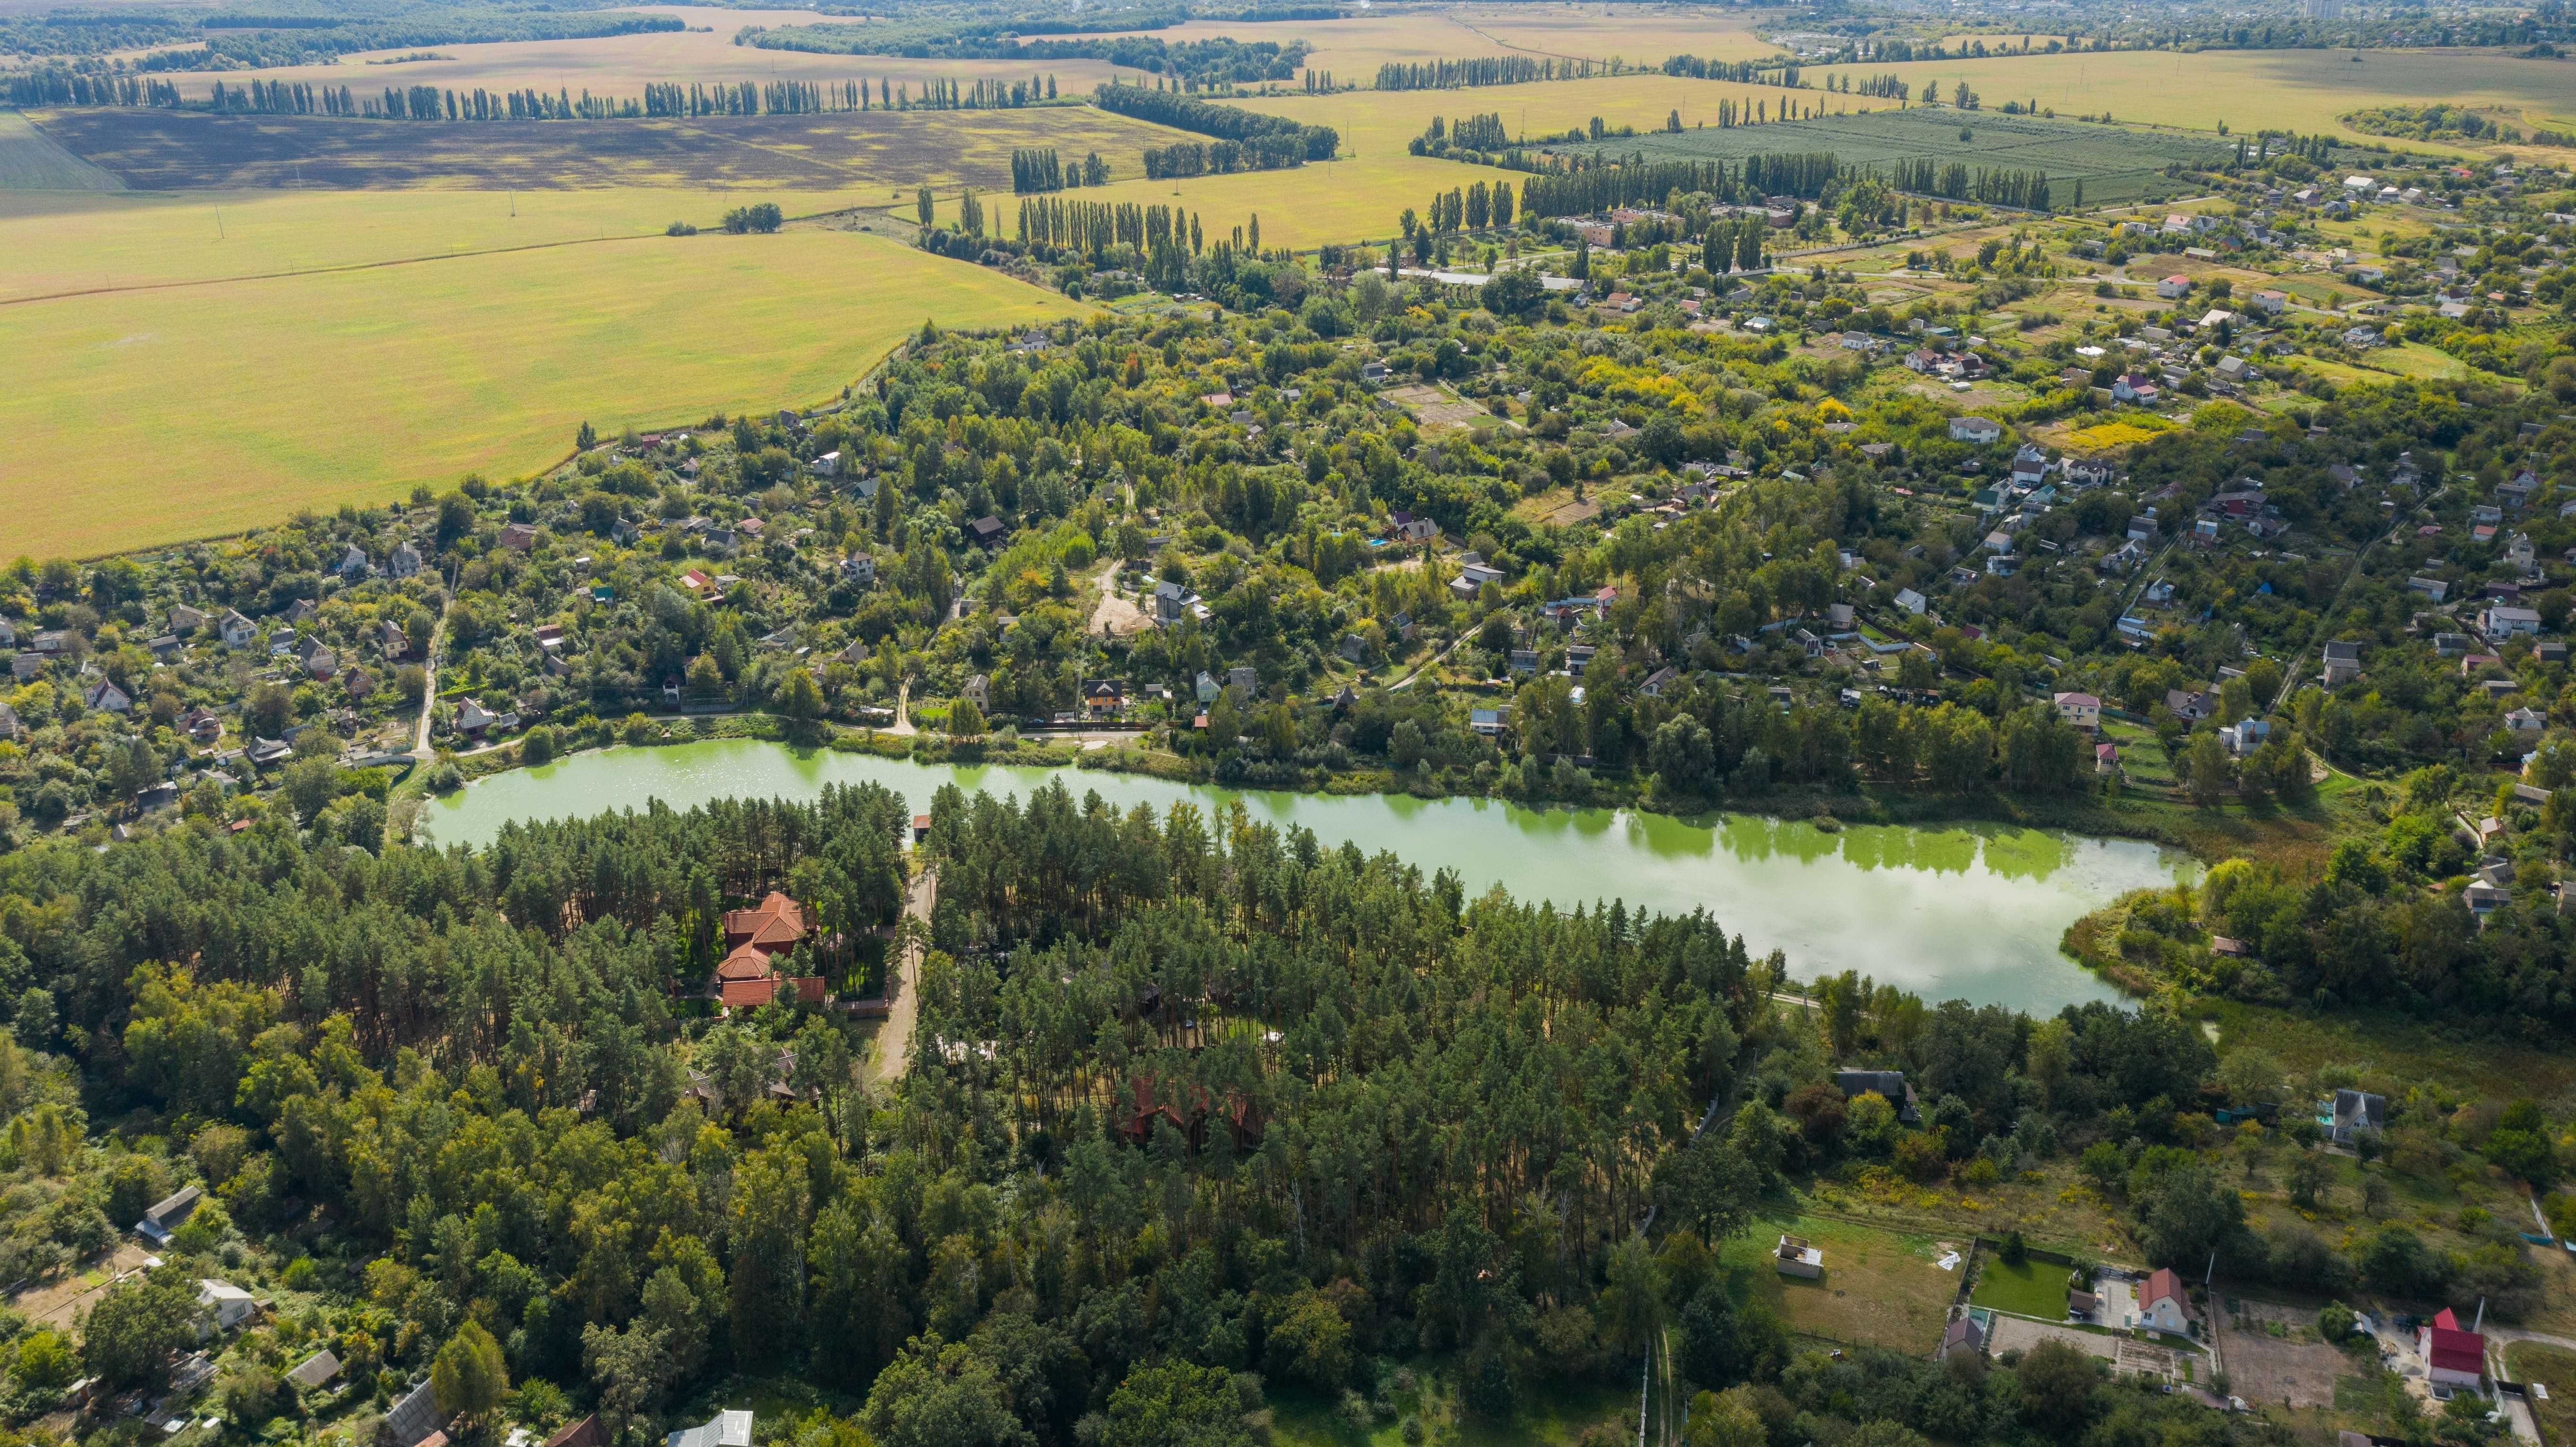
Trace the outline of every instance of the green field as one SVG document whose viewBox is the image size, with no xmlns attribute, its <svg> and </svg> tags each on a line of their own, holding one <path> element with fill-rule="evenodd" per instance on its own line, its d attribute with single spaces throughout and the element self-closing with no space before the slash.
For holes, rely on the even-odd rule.
<svg viewBox="0 0 2576 1447">
<path fill-rule="evenodd" d="M 2067 1268 L 2031 1260 L 2014 1267 L 1989 1253 L 1981 1253 L 1969 1300 L 1973 1305 L 2053 1321 L 2065 1318 L 2068 1298 Z"/>
<path fill-rule="evenodd" d="M 2550 1389 L 2550 1401 L 2533 1405 L 2547 1440 L 2557 1442 L 2576 1441 L 2576 1351 L 2535 1342 L 2514 1342 L 2505 1347 L 2505 1363 L 2514 1380 L 2526 1382 L 2537 1381 Z"/>
<path fill-rule="evenodd" d="M 1306 165 L 1295 169 L 1199 177 L 1176 182 L 1138 180 L 1061 194 L 1063 200 L 1176 206 L 1198 214 L 1211 237 L 1259 216 L 1264 246 L 1307 250 L 1326 243 L 1386 242 L 1401 235 L 1399 219 L 1406 209 L 1424 210 L 1431 195 L 1485 181 L 1517 182 L 1514 174 L 1494 168 L 1400 155 Z M 1017 201 L 1009 195 L 983 196 L 988 226 L 1013 236 Z M 935 214 L 942 225 L 955 218 L 954 198 L 942 195 Z M 904 220 L 916 216 L 909 197 L 885 209 Z"/>
<path fill-rule="evenodd" d="M 1896 1232 L 1833 1217 L 1805 1215 L 1758 1221 L 1752 1231 L 1725 1244 L 1722 1258 L 1752 1284 L 1754 1296 L 1772 1306 L 1795 1335 L 1846 1345 L 1875 1345 L 1908 1352 L 1927 1352 L 1937 1345 L 1959 1281 L 1955 1271 L 1942 1271 L 1935 1263 L 1945 1250 L 1966 1248 L 1965 1235 L 1948 1242 L 1920 1234 Z M 1803 1238 L 1823 1252 L 1823 1277 L 1811 1280 L 1780 1275 L 1774 1267 L 1773 1249 L 1782 1231 Z"/>
<path fill-rule="evenodd" d="M 1685 126 L 1716 119 L 1720 100 L 1733 100 L 1749 112 L 1756 102 L 1776 103 L 1787 93 L 1777 87 L 1715 82 L 1649 72 L 1621 76 L 1476 88 L 1257 98 L 1233 102 L 1243 108 L 1337 128 L 1344 139 L 1344 154 L 1367 159 L 1405 155 L 1408 140 L 1423 133 L 1433 118 L 1487 113 L 1498 114 L 1510 136 L 1535 136 L 1584 128 L 1594 116 L 1610 127 L 1629 125 L 1642 132 L 1661 125 L 1677 109 Z M 1802 102 L 1879 106 L 1865 98 L 1827 97 L 1819 90 L 1795 92 Z M 1461 54 L 1501 53 L 1481 50 Z"/>
<path fill-rule="evenodd" d="M 1651 160 L 1737 161 L 1754 154 L 1831 152 L 1847 164 L 1888 169 L 1893 162 L 1921 160 L 1995 170 L 2041 171 L 2050 176 L 2055 204 L 2069 205 L 2079 178 L 2088 204 L 2152 199 L 2188 193 L 2188 185 L 2161 174 L 2167 163 L 2210 164 L 2229 159 L 2234 147 L 2208 139 L 2028 116 L 1916 107 L 1832 115 L 1797 122 L 1662 132 L 1604 143 L 1554 148 L 1572 154 L 1641 152 Z"/>
<path fill-rule="evenodd" d="M 23 190 L 89 192 L 122 190 L 122 181 L 63 149 L 15 111 L 0 111 L 0 192 Z"/>
<path fill-rule="evenodd" d="M 725 211 L 750 201 L 774 201 L 790 218 L 891 199 L 891 190 L 721 192 L 611 188 L 517 193 L 438 190 L 371 192 L 298 191 L 61 193 L 0 190 L 0 251 L 11 263 L 0 275 L 0 302 L 70 292 L 250 277 L 611 238 L 658 236 L 675 220 L 713 229 Z"/>
<path fill-rule="evenodd" d="M 23 463 L 0 475 L 12 553 L 87 555 L 239 531 L 297 511 L 402 496 L 415 484 L 451 485 L 462 472 L 521 473 L 557 460 L 584 419 L 606 431 L 698 420 L 710 412 L 809 404 L 828 398 L 927 317 L 948 325 L 1021 325 L 1079 309 L 1058 295 L 877 238 L 811 229 L 764 237 L 642 238 L 159 290 L 133 290 L 0 306 L 0 346 L 16 359 L 44 358 L 0 392 L 0 428 Z"/>
</svg>

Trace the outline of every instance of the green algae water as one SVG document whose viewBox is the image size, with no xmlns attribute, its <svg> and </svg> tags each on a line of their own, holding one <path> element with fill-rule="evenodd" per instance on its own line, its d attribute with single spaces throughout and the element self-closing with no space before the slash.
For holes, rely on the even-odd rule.
<svg viewBox="0 0 2576 1447">
<path fill-rule="evenodd" d="M 661 747 L 609 749 L 487 777 L 425 808 L 418 830 L 434 844 L 488 845 L 507 823 L 641 808 L 654 799 L 680 810 L 723 797 L 812 798 L 828 783 L 879 783 L 905 796 L 919 813 L 942 784 L 1023 798 L 1053 777 L 1121 808 L 1192 803 L 1208 813 L 1239 799 L 1257 820 L 1308 829 L 1328 845 L 1391 851 L 1424 870 L 1455 869 L 1474 894 L 1492 885 L 1567 908 L 1612 900 L 1666 914 L 1705 909 L 1756 954 L 1782 949 L 1798 979 L 1854 969 L 1934 999 L 1958 998 L 2049 1014 L 2070 1003 L 2118 998 L 2117 991 L 2060 953 L 2057 941 L 2072 921 L 2126 891 L 2191 878 L 2193 862 L 2153 844 L 1993 826 L 1846 826 L 1828 833 L 1807 822 L 1733 813 L 1690 819 L 1630 810 L 1527 808 L 1494 800 L 1224 790 L 1110 772 L 923 764 L 741 739 Z"/>
</svg>

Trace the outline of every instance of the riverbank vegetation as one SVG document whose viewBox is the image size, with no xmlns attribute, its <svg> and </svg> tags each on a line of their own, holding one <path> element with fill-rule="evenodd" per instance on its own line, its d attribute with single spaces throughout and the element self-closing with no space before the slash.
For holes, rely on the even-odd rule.
<svg viewBox="0 0 2576 1447">
<path fill-rule="evenodd" d="M 1315 1416 L 1484 1437 L 1554 1399 L 1622 1413 L 1646 1363 L 1652 1402 L 1791 1435 L 2032 1442 L 2164 1422 L 2226 1444 L 2269 1429 L 2100 1375 L 2064 1345 L 1930 1366 L 1912 1336 L 1830 1359 L 1810 1331 L 1850 1330 L 1779 1294 L 1754 1225 L 1821 1210 L 1832 1272 L 1938 1275 L 1927 1242 L 2030 1228 L 2095 1260 L 2219 1264 L 2230 1291 L 2325 1288 L 2363 1301 L 2487 1301 L 2492 1320 L 2542 1314 L 2539 1269 L 2499 1221 L 2516 1177 L 2556 1178 L 2548 1113 L 2337 1063 L 2295 1070 L 2160 1008 L 2073 1007 L 2050 1019 L 1918 1000 L 1851 974 L 1795 985 L 1791 961 L 1754 959 L 1711 918 L 1538 908 L 1228 812 L 1119 812 L 1050 784 L 1022 803 L 941 790 L 913 868 L 901 801 L 881 790 L 511 828 L 487 851 L 350 850 L 279 815 L 237 832 L 206 819 L 100 852 L 49 840 L 0 858 L 7 1189 L 60 1204 L 13 1218 L 10 1273 L 51 1281 L 181 1185 L 205 1191 L 152 1272 L 108 1284 L 81 1318 L 11 1327 L 10 1410 L 47 1411 L 77 1370 L 106 1388 L 79 1429 L 103 1431 L 114 1393 L 161 1390 L 188 1336 L 197 1277 L 246 1284 L 266 1309 L 204 1345 L 230 1417 L 345 1440 L 427 1373 L 440 1419 L 466 1435 L 552 1429 L 594 1411 L 610 1443 L 641 1442 L 791 1374 L 835 1441 L 1020 1443 L 1253 1440 Z M 854 1084 L 868 1034 L 825 1005 L 714 1012 L 698 997 L 725 911 L 781 888 L 812 910 L 833 985 L 864 988 L 909 876 L 937 871 L 907 1069 L 881 1094 Z M 2389 1093 L 2385 1147 L 2329 1157 L 2298 1101 L 2355 1082 Z M 349 1386 L 310 1395 L 275 1376 L 325 1348 Z"/>
</svg>

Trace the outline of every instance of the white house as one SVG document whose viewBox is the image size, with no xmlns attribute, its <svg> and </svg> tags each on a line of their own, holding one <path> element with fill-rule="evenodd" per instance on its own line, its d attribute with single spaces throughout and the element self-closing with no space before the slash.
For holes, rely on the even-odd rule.
<svg viewBox="0 0 2576 1447">
<path fill-rule="evenodd" d="M 216 1279 L 201 1279 L 197 1302 L 201 1310 L 200 1340 L 218 1332 L 230 1331 L 248 1319 L 256 1309 L 256 1303 L 250 1292 L 228 1282 Z"/>
<path fill-rule="evenodd" d="M 2179 298 L 2188 294 L 2192 284 L 2189 276 L 2174 274 L 2160 279 L 2157 284 L 2157 294 L 2160 298 L 2171 299 Z"/>
<path fill-rule="evenodd" d="M 2002 425 L 1993 419 L 1980 416 L 1963 416 L 1953 418 L 1948 426 L 1952 439 L 1980 445 L 1991 444 L 1999 440 L 2003 434 Z"/>
<path fill-rule="evenodd" d="M 2162 1332 L 2189 1335 L 2196 1317 L 2180 1277 L 2169 1268 L 2158 1268 L 2137 1292 L 2137 1325 Z"/>
<path fill-rule="evenodd" d="M 2478 618 L 2479 631 L 2490 640 L 2501 640 L 2512 636 L 2536 634 L 2540 626 L 2540 618 L 2535 609 L 2513 605 L 2497 604 L 2482 610 Z"/>
<path fill-rule="evenodd" d="M 2428 1381 L 2437 1386 L 2479 1388 L 2484 1372 L 2484 1340 L 2481 1333 L 2461 1329 L 2452 1310 L 2445 1308 L 2418 1329 L 2418 1350 L 2424 1361 Z"/>
</svg>

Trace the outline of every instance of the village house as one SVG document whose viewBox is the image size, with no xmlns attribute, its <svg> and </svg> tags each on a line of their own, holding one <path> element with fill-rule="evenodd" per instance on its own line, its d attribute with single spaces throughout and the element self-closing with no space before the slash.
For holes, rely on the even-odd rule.
<svg viewBox="0 0 2576 1447">
<path fill-rule="evenodd" d="M 1993 444 L 2003 436 L 2003 426 L 1993 419 L 1980 416 L 1962 416 L 1952 418 L 1948 427 L 1951 439 L 1980 445 Z"/>
<path fill-rule="evenodd" d="M 701 1425 L 674 1430 L 666 1436 L 665 1447 L 753 1447 L 754 1413 L 749 1410 L 725 1410 Z"/>
<path fill-rule="evenodd" d="M 376 1431 L 376 1447 L 417 1447 L 435 1437 L 444 1447 L 446 1415 L 440 1411 L 432 1382 L 425 1378 L 397 1399 L 379 1422 Z"/>
<path fill-rule="evenodd" d="M 2425 1367 L 2427 1381 L 2438 1387 L 2479 1388 L 2485 1373 L 2485 1340 L 2481 1333 L 2462 1329 L 2453 1311 L 2446 1307 L 2418 1328 L 2417 1345 Z"/>
<path fill-rule="evenodd" d="M 228 609 L 219 622 L 219 637 L 225 647 L 237 649 L 253 646 L 258 637 L 257 624 L 237 610 Z"/>
<path fill-rule="evenodd" d="M 806 944 L 810 933 L 803 907 L 782 892 L 772 891 L 756 906 L 727 912 L 722 921 L 727 952 L 708 981 L 707 994 L 728 1009 L 766 1005 L 784 991 L 799 1003 L 818 1003 L 824 998 L 824 980 L 818 976 L 786 976 L 779 973 L 778 960 Z"/>
<path fill-rule="evenodd" d="M 197 1330 L 198 1340 L 235 1329 L 256 1312 L 257 1304 L 251 1293 L 231 1283 L 217 1279 L 200 1279 L 197 1300 L 200 1314 Z"/>
<path fill-rule="evenodd" d="M 1844 1069 L 1834 1072 L 1835 1084 L 1848 1102 L 1866 1094 L 1877 1094 L 1896 1107 L 1899 1121 L 1909 1124 L 1918 1123 L 1920 1116 L 1915 1092 L 1901 1071 Z"/>
<path fill-rule="evenodd" d="M 2360 643 L 2353 641 L 2332 641 L 2324 645 L 2321 681 L 2325 687 L 2332 688 L 2360 677 Z"/>
<path fill-rule="evenodd" d="M 2330 1138 L 2338 1145 L 2350 1145 L 2355 1137 L 2362 1132 L 2384 1129 L 2387 1116 L 2387 1102 L 2385 1096 L 2349 1088 L 2339 1088 L 2326 1111 L 2317 1122 L 2326 1129 Z"/>
<path fill-rule="evenodd" d="M 182 1188 L 152 1205 L 132 1228 L 136 1234 L 157 1247 L 167 1245 L 173 1234 L 194 1210 L 203 1195 L 201 1187 L 192 1184 Z"/>
<path fill-rule="evenodd" d="M 2098 696 L 2079 692 L 2059 692 L 2054 695 L 2053 702 L 2060 717 L 2073 727 L 2088 732 L 2099 732 L 2102 706 Z"/>
<path fill-rule="evenodd" d="M 2181 1278 L 2171 1268 L 2159 1268 L 2150 1275 L 2146 1283 L 2138 1290 L 2136 1326 L 2177 1335 L 2190 1335 L 2198 1319 Z"/>
<path fill-rule="evenodd" d="M 520 552 L 531 551 L 538 538 L 538 529 L 531 523 L 513 522 L 502 526 L 497 539 L 501 547 Z"/>
</svg>

